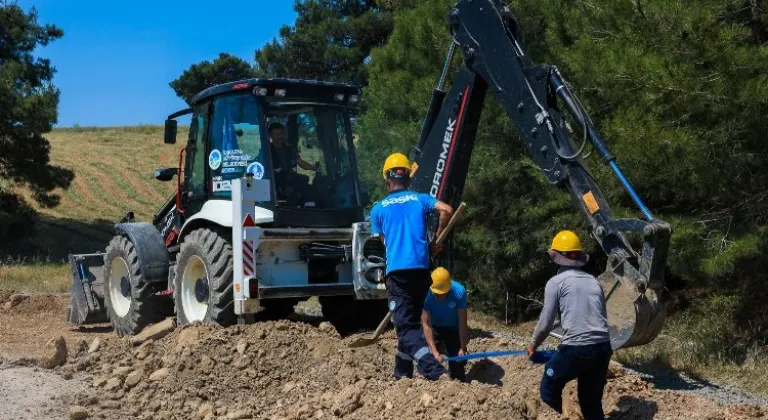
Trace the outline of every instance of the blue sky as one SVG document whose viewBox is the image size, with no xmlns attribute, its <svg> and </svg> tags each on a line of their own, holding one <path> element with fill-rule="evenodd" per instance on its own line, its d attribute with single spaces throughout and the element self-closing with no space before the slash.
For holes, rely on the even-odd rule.
<svg viewBox="0 0 768 420">
<path fill-rule="evenodd" d="M 61 90 L 57 127 L 84 126 L 108 126 L 150 124 L 161 124 L 167 115 L 185 107 L 185 103 L 177 97 L 168 84 L 192 64 L 205 60 L 213 61 L 220 52 L 227 52 L 254 63 L 254 51 L 277 36 L 281 25 L 294 23 L 293 0 L 225 0 L 221 1 L 181 0 L 130 1 L 120 0 L 17 0 L 17 4 L 27 11 L 33 6 L 37 8 L 39 24 L 54 24 L 64 30 L 64 36 L 43 48 L 38 48 L 36 55 L 49 58 L 57 70 L 53 83 Z M 180 118 L 179 123 L 186 124 L 187 120 Z"/>
</svg>

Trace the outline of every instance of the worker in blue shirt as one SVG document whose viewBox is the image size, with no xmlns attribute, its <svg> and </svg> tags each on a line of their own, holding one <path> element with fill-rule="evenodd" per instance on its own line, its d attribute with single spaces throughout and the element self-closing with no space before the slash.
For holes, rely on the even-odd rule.
<svg viewBox="0 0 768 420">
<path fill-rule="evenodd" d="M 442 344 L 449 358 L 466 354 L 469 337 L 469 331 L 467 321 L 467 297 L 465 289 L 461 284 L 451 278 L 450 274 L 444 267 L 439 267 L 432 272 L 432 285 L 425 301 L 422 316 L 422 324 L 426 340 L 431 352 L 439 362 L 443 362 L 437 344 Z M 466 361 L 449 362 L 449 373 L 451 378 L 466 382 L 465 369 Z"/>
<path fill-rule="evenodd" d="M 405 377 L 412 378 L 414 363 L 421 375 L 430 380 L 438 380 L 447 370 L 436 360 L 426 343 L 422 329 L 421 316 L 425 299 L 431 283 L 430 272 L 430 246 L 427 235 L 427 217 L 435 211 L 440 215 L 436 237 L 442 232 L 453 211 L 451 207 L 429 195 L 407 190 L 410 183 L 411 165 L 408 158 L 400 153 L 394 153 L 386 159 L 383 170 L 389 194 L 375 204 L 371 212 L 371 232 L 383 239 L 386 250 L 386 284 L 388 296 L 388 303 L 398 340 L 395 361 L 394 377 L 398 379 Z"/>
</svg>

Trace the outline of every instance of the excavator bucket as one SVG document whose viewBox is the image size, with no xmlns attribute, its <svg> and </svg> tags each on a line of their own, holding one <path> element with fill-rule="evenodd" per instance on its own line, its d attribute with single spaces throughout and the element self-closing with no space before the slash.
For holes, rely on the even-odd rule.
<svg viewBox="0 0 768 420">
<path fill-rule="evenodd" d="M 626 255 L 627 248 L 619 248 L 609 254 L 606 269 L 597 277 L 606 298 L 606 306 L 609 329 L 613 349 L 627 348 L 646 344 L 654 340 L 662 330 L 666 316 L 665 307 L 661 299 L 664 286 L 664 271 L 669 245 L 671 226 L 665 222 L 659 221 L 648 222 L 637 220 L 620 219 L 608 223 L 597 229 L 597 237 L 605 237 L 607 233 L 614 234 L 621 232 L 642 232 L 644 239 L 642 255 Z M 562 339 L 564 332 L 559 324 L 550 335 Z"/>
<path fill-rule="evenodd" d="M 642 294 L 630 279 L 610 269 L 598 276 L 599 282 L 604 290 L 611 343 L 613 350 L 643 345 L 653 341 L 663 328 L 666 315 L 664 307 L 657 292 L 647 288 Z M 557 325 L 550 334 L 559 339 L 563 339 L 564 331 L 561 326 Z"/>
<path fill-rule="evenodd" d="M 652 289 L 637 288 L 637 283 L 627 276 L 624 272 L 626 262 L 620 263 L 615 267 L 610 267 L 610 261 L 608 269 L 598 277 L 606 298 L 606 307 L 612 346 L 614 349 L 632 347 L 646 344 L 655 339 L 663 327 L 666 315 L 664 306 L 660 298 L 660 293 Z"/>
<path fill-rule="evenodd" d="M 104 253 L 69 255 L 69 260 L 73 278 L 68 317 L 67 317 L 69 325 L 79 325 L 108 322 L 104 301 L 104 279 L 103 275 Z"/>
</svg>

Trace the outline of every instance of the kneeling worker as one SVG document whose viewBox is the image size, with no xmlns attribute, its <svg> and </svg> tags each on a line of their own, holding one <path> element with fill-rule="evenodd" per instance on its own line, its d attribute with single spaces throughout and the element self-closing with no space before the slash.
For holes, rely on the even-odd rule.
<svg viewBox="0 0 768 420">
<path fill-rule="evenodd" d="M 437 343 L 444 344 L 447 356 L 452 357 L 466 354 L 469 337 L 469 330 L 467 324 L 467 298 L 465 288 L 460 284 L 451 278 L 450 274 L 444 267 L 439 267 L 431 273 L 432 285 L 425 301 L 422 316 L 422 325 L 427 343 L 431 352 L 438 361 L 442 362 Z M 451 378 L 465 382 L 465 361 L 449 362 L 449 373 Z"/>
<path fill-rule="evenodd" d="M 552 261 L 560 267 L 558 273 L 546 283 L 543 308 L 531 342 L 527 348 L 527 355 L 531 357 L 553 328 L 556 315 L 560 315 L 564 334 L 557 352 L 545 365 L 545 371 L 540 386 L 541 399 L 556 411 L 562 414 L 562 391 L 568 382 L 578 379 L 577 393 L 584 420 L 604 419 L 602 398 L 612 351 L 607 321 L 606 304 L 602 288 L 596 278 L 582 270 L 588 259 L 576 234 L 568 230 L 559 232 L 553 241 L 548 254 Z"/>
</svg>

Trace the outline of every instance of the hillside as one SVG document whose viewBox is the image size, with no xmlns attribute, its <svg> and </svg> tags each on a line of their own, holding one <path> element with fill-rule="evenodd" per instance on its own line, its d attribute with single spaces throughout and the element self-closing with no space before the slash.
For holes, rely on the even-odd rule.
<svg viewBox="0 0 768 420">
<path fill-rule="evenodd" d="M 112 225 L 121 219 L 126 212 L 133 211 L 138 220 L 148 220 L 175 188 L 176 182 L 161 182 L 154 179 L 154 169 L 176 165 L 181 144 L 169 145 L 162 143 L 163 129 L 160 125 L 105 128 L 73 128 L 55 129 L 45 137 L 51 142 L 51 163 L 74 170 L 75 178 L 69 189 L 56 191 L 62 197 L 59 205 L 52 208 L 43 208 L 33 200 L 29 191 L 21 190 L 21 194 L 38 213 L 33 233 L 19 242 L 8 243 L 0 261 L 7 263 L 0 266 L 0 283 L 13 287 L 23 285 L 25 289 L 62 291 L 68 288 L 68 269 L 63 263 L 69 253 L 84 253 L 102 251 L 113 233 Z M 180 127 L 178 138 L 183 139 L 187 134 L 187 128 Z"/>
<path fill-rule="evenodd" d="M 175 182 L 161 182 L 154 179 L 154 169 L 177 165 L 179 145 L 167 145 L 162 142 L 162 127 L 150 126 L 137 127 L 56 129 L 47 136 L 51 144 L 51 159 L 54 164 L 64 166 L 73 170 L 76 176 L 72 185 L 67 191 L 60 191 L 62 201 L 56 208 L 46 209 L 36 205 L 35 209 L 44 217 L 39 231 L 40 251 L 55 256 L 62 255 L 62 240 L 71 243 L 77 253 L 89 250 L 84 245 L 92 245 L 94 240 L 111 233 L 111 225 L 129 211 L 134 211 L 137 219 L 148 220 L 163 202 L 175 189 Z M 27 193 L 28 202 L 35 203 Z M 185 132 L 178 137 L 183 138 Z"/>
</svg>

